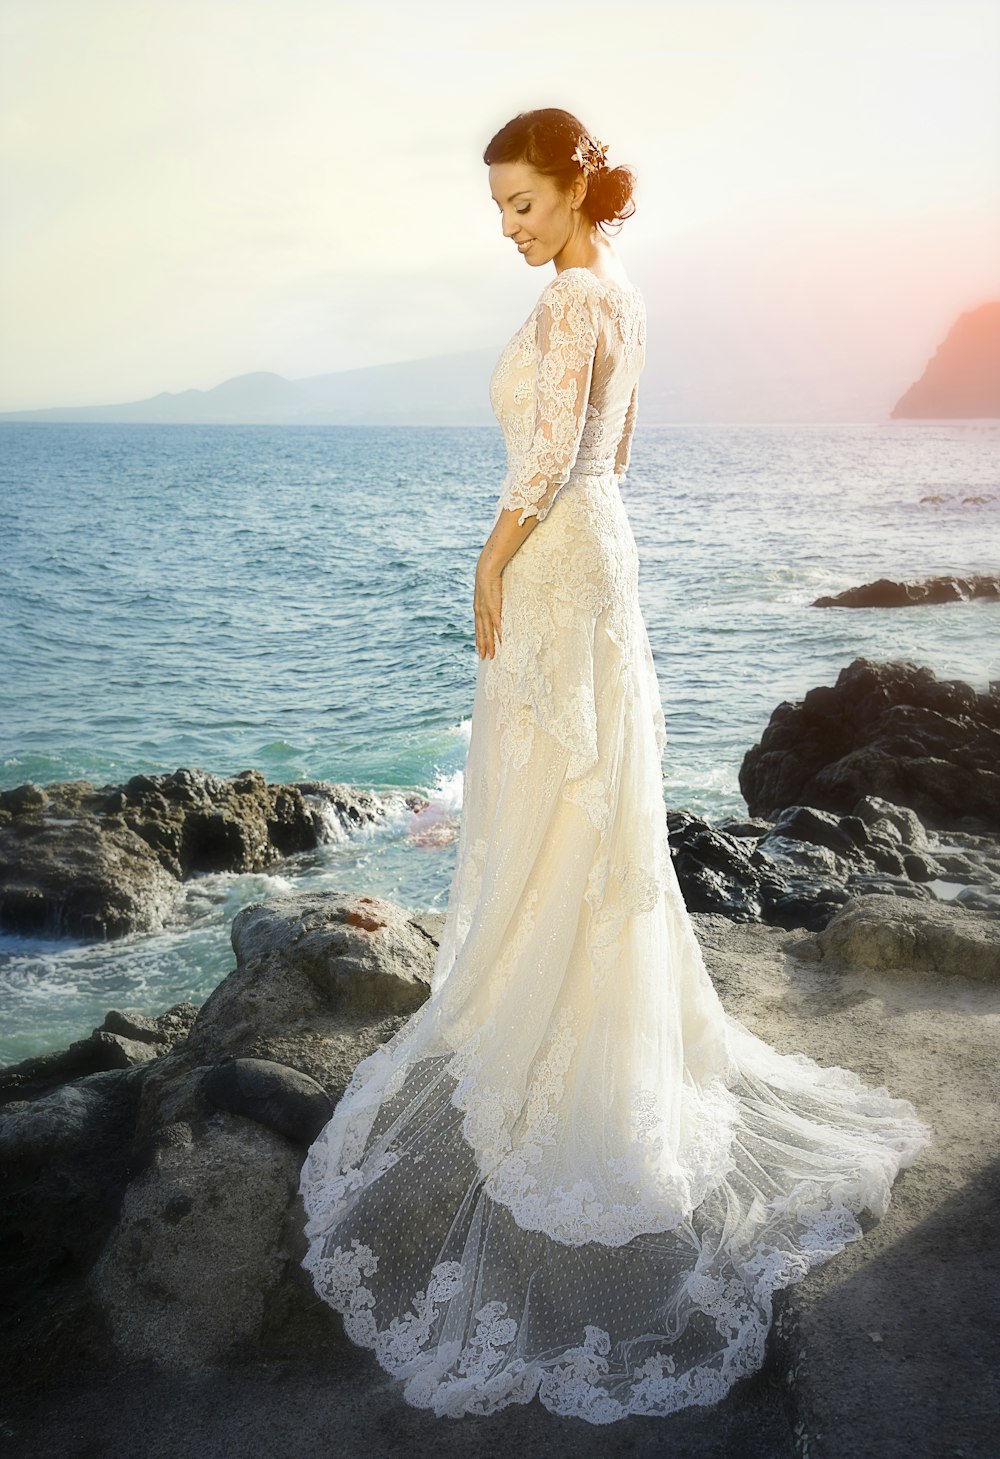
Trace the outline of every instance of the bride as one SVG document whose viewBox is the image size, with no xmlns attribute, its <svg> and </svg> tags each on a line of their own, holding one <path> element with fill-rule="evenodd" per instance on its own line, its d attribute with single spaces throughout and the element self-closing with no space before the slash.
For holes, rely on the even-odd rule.
<svg viewBox="0 0 1000 1459">
<path fill-rule="evenodd" d="M 300 1178 L 309 1248 L 302 1262 L 321 1297 L 343 1315 L 346 1334 L 401 1380 L 404 1400 L 442 1415 L 484 1414 L 537 1397 L 548 1410 L 599 1424 L 714 1402 L 763 1362 L 774 1294 L 863 1235 L 858 1214 L 884 1215 L 897 1171 L 913 1162 L 931 1135 L 911 1104 L 843 1069 L 775 1050 L 723 1010 L 705 965 L 670 859 L 662 778 L 664 716 L 638 593 L 637 549 L 618 485 L 628 466 L 645 345 L 645 308 L 601 226 L 630 216 L 633 178 L 569 112 L 550 108 L 519 114 L 494 136 L 483 155 L 504 232 L 531 268 L 556 265 L 530 314 L 503 349 L 490 383 L 491 403 L 503 430 L 508 462 L 491 531 L 477 564 L 474 605 L 478 665 L 454 875 L 428 999 L 392 1037 L 358 1065 L 330 1120 L 310 1147 Z"/>
</svg>

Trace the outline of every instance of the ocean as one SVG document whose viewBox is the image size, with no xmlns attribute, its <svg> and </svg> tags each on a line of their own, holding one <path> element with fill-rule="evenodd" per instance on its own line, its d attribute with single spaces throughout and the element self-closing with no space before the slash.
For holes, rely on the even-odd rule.
<svg viewBox="0 0 1000 1459">
<path fill-rule="evenodd" d="M 415 910 L 444 910 L 452 870 L 477 661 L 471 605 L 476 558 L 490 528 L 504 463 L 499 428 L 184 426 L 7 423 L 0 426 L 4 670 L 0 684 L 0 787 L 84 777 L 99 785 L 186 766 L 227 774 L 256 766 L 271 781 L 321 778 L 384 791 L 420 790 L 432 804 L 417 820 L 400 805 L 381 826 L 341 837 L 262 876 L 202 876 L 188 883 L 175 925 L 162 933 L 97 945 L 0 936 L 0 1065 L 83 1037 L 114 1007 L 155 1014 L 183 998 L 200 1004 L 233 965 L 228 928 L 239 907 L 291 888 L 381 894 Z M 640 414 L 623 495 L 640 551 L 640 590 L 666 714 L 665 802 L 711 818 L 746 813 L 737 771 L 777 705 L 828 683 L 855 657 L 906 658 L 982 690 L 1000 676 L 999 605 L 987 602 L 870 610 L 814 609 L 811 600 L 872 579 L 996 572 L 1000 529 L 999 422 L 645 426 Z"/>
</svg>

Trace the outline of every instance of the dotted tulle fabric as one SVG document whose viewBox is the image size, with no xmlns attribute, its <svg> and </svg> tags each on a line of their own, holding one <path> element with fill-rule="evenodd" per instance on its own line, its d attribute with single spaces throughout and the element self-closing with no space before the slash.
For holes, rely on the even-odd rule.
<svg viewBox="0 0 1000 1459">
<path fill-rule="evenodd" d="M 389 1041 L 359 1063 L 329 1122 L 311 1145 L 300 1178 L 309 1250 L 302 1261 L 321 1297 L 343 1315 L 346 1333 L 400 1381 L 403 1399 L 445 1417 L 487 1413 L 536 1398 L 551 1411 L 599 1423 L 715 1402 L 762 1363 L 775 1293 L 862 1236 L 859 1214 L 884 1215 L 897 1171 L 913 1162 L 932 1134 L 911 1104 L 845 1070 L 775 1050 L 724 1011 L 707 970 L 670 860 L 662 777 L 666 725 L 638 593 L 638 553 L 618 485 L 627 468 L 646 339 L 642 294 L 574 267 L 556 275 L 502 354 L 490 384 L 509 459 L 497 507 L 541 519 L 503 571 L 501 642 L 478 666 L 455 868 L 428 1000 Z"/>
</svg>

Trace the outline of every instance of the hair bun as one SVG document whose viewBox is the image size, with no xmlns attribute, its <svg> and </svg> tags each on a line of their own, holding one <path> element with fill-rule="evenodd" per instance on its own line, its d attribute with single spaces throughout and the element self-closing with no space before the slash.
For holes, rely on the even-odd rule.
<svg viewBox="0 0 1000 1459">
<path fill-rule="evenodd" d="M 587 196 L 582 206 L 594 223 L 613 222 L 620 224 L 635 213 L 634 191 L 636 179 L 632 170 L 623 164 L 610 168 L 602 168 L 589 178 Z"/>
</svg>

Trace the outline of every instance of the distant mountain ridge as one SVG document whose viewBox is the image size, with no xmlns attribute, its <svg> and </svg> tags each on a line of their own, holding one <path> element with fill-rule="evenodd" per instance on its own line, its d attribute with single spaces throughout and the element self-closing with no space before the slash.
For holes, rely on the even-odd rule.
<svg viewBox="0 0 1000 1459">
<path fill-rule="evenodd" d="M 259 371 L 233 377 L 208 390 L 166 391 L 138 401 L 102 406 L 57 407 L 0 413 L 0 420 L 51 422 L 66 421 L 116 423 L 412 425 L 466 425 L 496 423 L 488 401 L 488 381 L 498 352 L 490 347 L 472 351 L 349 370 L 290 380 L 274 372 Z"/>
<path fill-rule="evenodd" d="M 663 311 L 649 319 L 650 351 L 640 387 L 640 413 L 643 424 L 801 422 L 1000 417 L 1000 300 L 961 314 L 915 384 L 911 385 L 886 416 L 887 405 L 898 392 L 898 369 L 871 365 L 863 350 L 843 350 L 824 378 L 824 360 L 799 337 L 775 343 L 762 336 L 760 327 L 734 335 L 699 326 L 696 319 Z M 231 377 L 212 388 L 167 392 L 136 401 L 97 406 L 56 407 L 0 412 L 0 422 L 59 422 L 385 426 L 497 426 L 489 401 L 489 379 L 501 348 L 497 346 L 333 372 L 290 380 L 274 372 L 258 371 Z"/>
</svg>

